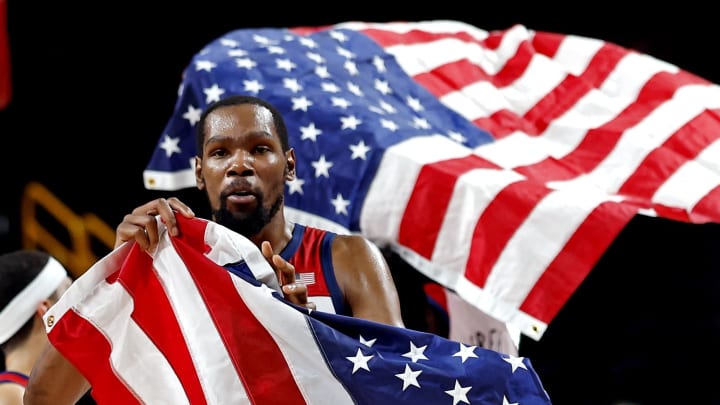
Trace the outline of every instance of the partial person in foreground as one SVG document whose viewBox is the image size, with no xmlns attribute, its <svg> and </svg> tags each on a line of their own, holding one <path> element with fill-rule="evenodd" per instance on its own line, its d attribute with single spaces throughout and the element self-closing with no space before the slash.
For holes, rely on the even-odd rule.
<svg viewBox="0 0 720 405">
<path fill-rule="evenodd" d="M 198 122 L 195 167 L 197 187 L 206 193 L 214 221 L 240 234 L 255 243 L 274 270 L 276 278 L 265 283 L 277 288 L 289 302 L 311 309 L 355 317 L 399 327 L 404 327 L 397 291 L 387 264 L 380 250 L 368 240 L 358 235 L 342 235 L 288 221 L 284 215 L 285 182 L 295 179 L 296 165 L 295 151 L 289 146 L 287 130 L 283 118 L 274 106 L 261 99 L 249 96 L 230 96 L 208 107 Z M 25 404 L 72 404 L 91 387 L 79 371 L 53 347 L 49 346 L 33 372 L 25 397 Z M 143 250 L 152 253 L 159 242 L 158 220 L 163 222 L 171 236 L 179 235 L 176 213 L 188 218 L 194 217 L 193 211 L 176 197 L 157 199 L 135 208 L 116 228 L 116 249 L 128 241 L 136 242 Z M 233 262 L 223 264 L 231 272 L 242 272 L 241 266 Z"/>
<path fill-rule="evenodd" d="M 0 255 L 0 344 L 5 360 L 4 371 L 0 371 L 0 405 L 19 405 L 23 403 L 23 397 L 30 373 L 39 355 L 48 343 L 42 316 L 60 297 L 72 282 L 65 268 L 59 262 L 46 252 L 34 250 L 19 250 Z"/>
</svg>

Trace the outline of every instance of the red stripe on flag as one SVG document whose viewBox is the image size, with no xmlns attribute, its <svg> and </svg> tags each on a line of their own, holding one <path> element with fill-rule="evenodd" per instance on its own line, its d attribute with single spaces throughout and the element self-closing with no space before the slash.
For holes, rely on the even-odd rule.
<svg viewBox="0 0 720 405">
<path fill-rule="evenodd" d="M 173 243 L 177 252 L 182 259 L 195 282 L 239 376 L 243 382 L 247 393 L 253 404 L 299 404 L 305 401 L 282 353 L 272 337 L 250 310 L 235 289 L 230 273 L 219 265 L 213 263 L 188 246 L 185 241 L 173 237 Z"/>
<path fill-rule="evenodd" d="M 310 35 L 317 32 L 332 28 L 329 24 L 324 26 L 304 26 L 292 27 L 288 30 L 298 35 Z"/>
<path fill-rule="evenodd" d="M 630 205 L 611 202 L 604 202 L 597 206 L 577 229 L 565 244 L 563 248 L 539 278 L 519 309 L 540 319 L 553 319 L 591 270 L 592 266 L 587 264 L 593 264 L 597 262 L 620 232 L 637 212 L 637 208 Z"/>
<path fill-rule="evenodd" d="M 660 147 L 651 152 L 644 160 L 635 172 L 623 185 L 619 190 L 619 194 L 628 194 L 649 200 L 671 175 L 677 171 L 682 165 L 697 157 L 700 152 L 720 137 L 720 123 L 717 119 L 717 111 L 705 111 L 682 127 Z"/>
<path fill-rule="evenodd" d="M 496 87 L 501 89 L 511 85 L 523 76 L 533 59 L 534 53 L 532 49 L 531 43 L 529 40 L 525 40 L 520 42 L 514 55 L 506 61 L 501 70 L 491 79 L 491 83 Z"/>
<path fill-rule="evenodd" d="M 629 53 L 625 50 L 611 44 L 605 44 L 595 55 L 584 72 L 579 76 L 568 76 L 554 89 L 547 94 L 531 109 L 521 116 L 510 110 L 499 110 L 487 117 L 476 118 L 473 122 L 480 127 L 492 133 L 496 139 L 500 139 L 516 131 L 521 131 L 528 135 L 537 135 L 546 130 L 550 123 L 573 107 L 577 101 L 599 86 L 603 82 L 616 66 L 620 59 Z M 522 58 L 513 58 L 505 65 L 516 64 L 521 64 L 521 66 L 499 72 L 497 76 L 490 80 L 496 87 L 508 86 L 520 78 L 532 59 L 526 56 Z M 552 57 L 559 46 L 558 42 L 567 36 L 547 35 L 536 34 L 531 41 L 533 48 L 543 45 L 546 38 L 552 42 L 542 48 L 547 52 L 544 56 Z"/>
<path fill-rule="evenodd" d="M 465 277 L 479 287 L 484 287 L 486 280 L 509 240 L 535 207 L 551 190 L 539 184 L 529 181 L 518 181 L 507 186 L 497 195 L 484 211 L 474 229 L 470 251 L 465 270 Z"/>
<path fill-rule="evenodd" d="M 502 43 L 503 38 L 510 32 L 514 31 L 517 27 L 525 29 L 522 25 L 516 24 L 505 30 L 498 30 L 490 31 L 488 36 L 484 42 L 488 49 L 495 50 L 499 48 Z"/>
<path fill-rule="evenodd" d="M 481 117 L 473 121 L 477 126 L 491 132 L 496 139 L 502 138 L 515 131 L 522 131 L 529 135 L 536 135 L 542 133 L 552 121 L 572 108 L 578 100 L 602 83 L 612 71 L 620 60 L 629 53 L 626 49 L 606 43 L 596 54 L 586 70 L 579 76 L 568 76 L 563 82 L 550 92 L 522 117 L 509 110 L 502 110 L 492 113 L 490 117 Z M 521 77 L 536 54 L 535 47 L 543 43 L 540 38 L 533 37 L 531 41 L 522 41 L 515 55 L 506 62 L 502 70 L 493 76 L 483 70 L 480 66 L 465 59 L 444 65 L 429 72 L 412 77 L 438 98 L 477 82 L 486 81 L 498 89 L 512 85 Z M 556 52 L 559 45 L 558 41 L 565 36 L 546 36 L 541 37 L 544 41 L 547 37 L 552 42 L 544 48 L 547 52 Z M 499 40 L 501 36 L 492 38 Z M 553 57 L 551 53 L 545 56 Z"/>
<path fill-rule="evenodd" d="M 117 376 L 110 362 L 112 347 L 103 334 L 93 325 L 70 309 L 64 314 L 59 323 L 55 325 L 48 335 L 49 339 L 59 352 L 81 372 L 92 383 L 92 396 L 100 404 L 119 404 L 128 405 L 141 403 L 121 380 Z"/>
<path fill-rule="evenodd" d="M 659 217 L 683 222 L 689 222 L 690 218 L 688 212 L 684 209 L 675 207 L 671 207 L 663 204 L 653 204 L 652 207 Z"/>
<path fill-rule="evenodd" d="M 614 119 L 599 128 L 588 130 L 579 145 L 561 159 L 548 158 L 538 163 L 526 166 L 516 167 L 516 171 L 530 178 L 545 182 L 550 181 L 569 180 L 581 174 L 590 172 L 601 163 L 616 146 L 625 131 L 637 124 L 653 112 L 658 105 L 672 98 L 675 90 L 686 83 L 680 82 L 688 76 L 676 76 L 677 80 L 672 80 L 667 77 L 668 73 L 660 73 L 649 80 L 640 93 L 637 100 Z M 671 81 L 675 84 L 670 88 L 664 85 L 667 81 Z"/>
<path fill-rule="evenodd" d="M 153 268 L 152 257 L 138 249 L 131 249 L 123 269 L 119 276 L 118 280 L 133 298 L 134 308 L 131 317 L 157 347 L 171 366 L 182 385 L 191 404 L 206 404 L 206 399 L 196 370 L 191 355 L 185 342 L 185 338 L 176 319 L 175 312 L 160 282 L 155 275 L 155 271 L 149 271 Z"/>
<path fill-rule="evenodd" d="M 532 39 L 532 45 L 535 51 L 552 59 L 556 54 L 567 35 L 563 34 L 544 32 L 535 32 Z"/>
<path fill-rule="evenodd" d="M 444 39 L 457 39 L 464 42 L 478 42 L 478 40 L 466 32 L 460 31 L 452 33 L 439 33 L 424 31 L 416 29 L 400 33 L 380 29 L 370 28 L 360 30 L 370 37 L 382 47 L 385 48 L 398 45 L 412 45 L 437 41 Z"/>
<path fill-rule="evenodd" d="M 535 132 L 532 127 L 533 124 L 528 122 L 521 116 L 507 109 L 501 109 L 492 114 L 488 117 L 481 117 L 473 120 L 473 123 L 479 127 L 487 131 L 496 139 L 501 139 L 516 131 L 531 133 Z"/>
<path fill-rule="evenodd" d="M 714 188 L 693 207 L 690 216 L 695 223 L 720 222 L 720 215 L 718 212 L 718 207 L 720 207 L 720 185 Z"/>
<path fill-rule="evenodd" d="M 469 170 L 481 168 L 498 168 L 496 165 L 476 155 L 470 155 L 462 158 L 451 159 L 432 164 L 426 165 L 421 169 L 403 215 L 398 234 L 398 241 L 427 259 L 431 259 L 439 231 L 441 227 L 457 181 L 459 176 Z"/>
<path fill-rule="evenodd" d="M 585 70 L 579 77 L 583 81 L 587 83 L 584 87 L 595 88 L 599 88 L 605 82 L 608 77 L 616 68 L 619 62 L 631 52 L 626 49 L 610 43 L 603 43 L 602 47 L 596 52 Z"/>
<path fill-rule="evenodd" d="M 572 108 L 591 88 L 584 85 L 583 79 L 573 76 L 566 76 L 563 81 L 546 95 L 532 108 L 525 113 L 522 120 L 528 124 L 521 128 L 528 136 L 539 135 L 545 131 L 550 123 Z M 508 133 L 512 128 L 506 128 L 503 132 Z"/>
<path fill-rule="evenodd" d="M 494 87 L 501 88 L 510 85 L 518 79 L 524 72 L 532 58 L 533 54 L 528 41 L 523 41 L 518 48 L 518 52 L 504 65 L 503 69 L 494 76 L 483 70 L 481 66 L 466 59 L 461 59 L 438 67 L 428 72 L 416 75 L 412 78 L 423 85 L 437 97 L 442 97 L 451 92 L 459 90 L 476 82 L 485 81 L 492 83 Z M 445 83 L 444 87 L 438 83 Z"/>
<path fill-rule="evenodd" d="M 547 94 L 531 109 L 525 113 L 524 119 L 535 124 L 533 132 L 527 132 L 528 135 L 539 134 L 545 131 L 550 123 L 567 112 L 583 97 L 593 90 L 598 88 L 607 78 L 622 58 L 626 56 L 629 52 L 622 48 L 605 43 L 595 54 L 583 73 L 579 76 L 569 75 L 554 89 Z M 532 43 L 537 44 L 538 40 Z"/>
<path fill-rule="evenodd" d="M 491 80 L 491 76 L 484 71 L 477 65 L 466 59 L 462 59 L 455 62 L 446 64 L 429 71 L 415 75 L 413 79 L 423 86 L 435 96 L 440 97 L 477 82 L 482 82 Z"/>
</svg>

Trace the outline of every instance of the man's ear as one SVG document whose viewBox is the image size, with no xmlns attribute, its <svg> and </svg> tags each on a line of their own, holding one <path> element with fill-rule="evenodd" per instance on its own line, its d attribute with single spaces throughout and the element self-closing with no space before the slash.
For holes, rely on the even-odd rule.
<svg viewBox="0 0 720 405">
<path fill-rule="evenodd" d="M 37 304 L 35 312 L 42 318 L 44 315 L 49 309 L 53 304 L 52 302 L 47 299 L 44 300 Z"/>
<path fill-rule="evenodd" d="M 293 181 L 296 176 L 296 158 L 294 148 L 290 148 L 286 153 L 286 176 L 285 174 L 286 181 Z"/>
<path fill-rule="evenodd" d="M 204 190 L 205 188 L 205 184 L 204 179 L 202 175 L 202 160 L 199 156 L 195 156 L 195 169 L 196 185 L 199 190 Z"/>
</svg>

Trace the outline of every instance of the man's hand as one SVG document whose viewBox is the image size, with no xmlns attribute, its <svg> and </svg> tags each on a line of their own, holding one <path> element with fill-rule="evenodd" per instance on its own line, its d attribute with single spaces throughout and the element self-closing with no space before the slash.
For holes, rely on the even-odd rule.
<svg viewBox="0 0 720 405">
<path fill-rule="evenodd" d="M 126 215 L 116 229 L 115 249 L 128 240 L 134 239 L 141 248 L 146 251 L 153 251 L 159 241 L 158 226 L 155 216 L 159 216 L 172 236 L 180 235 L 176 219 L 174 214 L 179 213 L 188 218 L 194 217 L 194 212 L 185 204 L 175 197 L 171 197 L 167 199 L 163 198 L 156 199 L 140 206 L 134 209 L 131 213 Z"/>
<path fill-rule="evenodd" d="M 263 255 L 270 264 L 275 272 L 277 278 L 281 287 L 284 298 L 293 303 L 311 310 L 316 310 L 316 305 L 312 302 L 308 302 L 307 287 L 304 283 L 297 283 L 295 279 L 295 269 L 293 265 L 288 262 L 279 255 L 274 253 L 271 244 L 267 241 L 261 242 L 261 250 Z"/>
</svg>

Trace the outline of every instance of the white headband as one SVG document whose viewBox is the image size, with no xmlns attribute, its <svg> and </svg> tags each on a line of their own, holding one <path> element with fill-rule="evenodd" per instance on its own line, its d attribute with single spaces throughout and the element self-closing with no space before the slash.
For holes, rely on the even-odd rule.
<svg viewBox="0 0 720 405">
<path fill-rule="evenodd" d="M 38 303 L 47 298 L 58 288 L 63 280 L 67 277 L 67 273 L 64 267 L 54 258 L 50 257 L 43 269 L 35 278 L 32 282 L 25 287 L 22 291 L 11 300 L 7 306 L 0 311 L 0 344 L 4 343 L 8 340 L 32 317 L 36 310 Z"/>
</svg>

